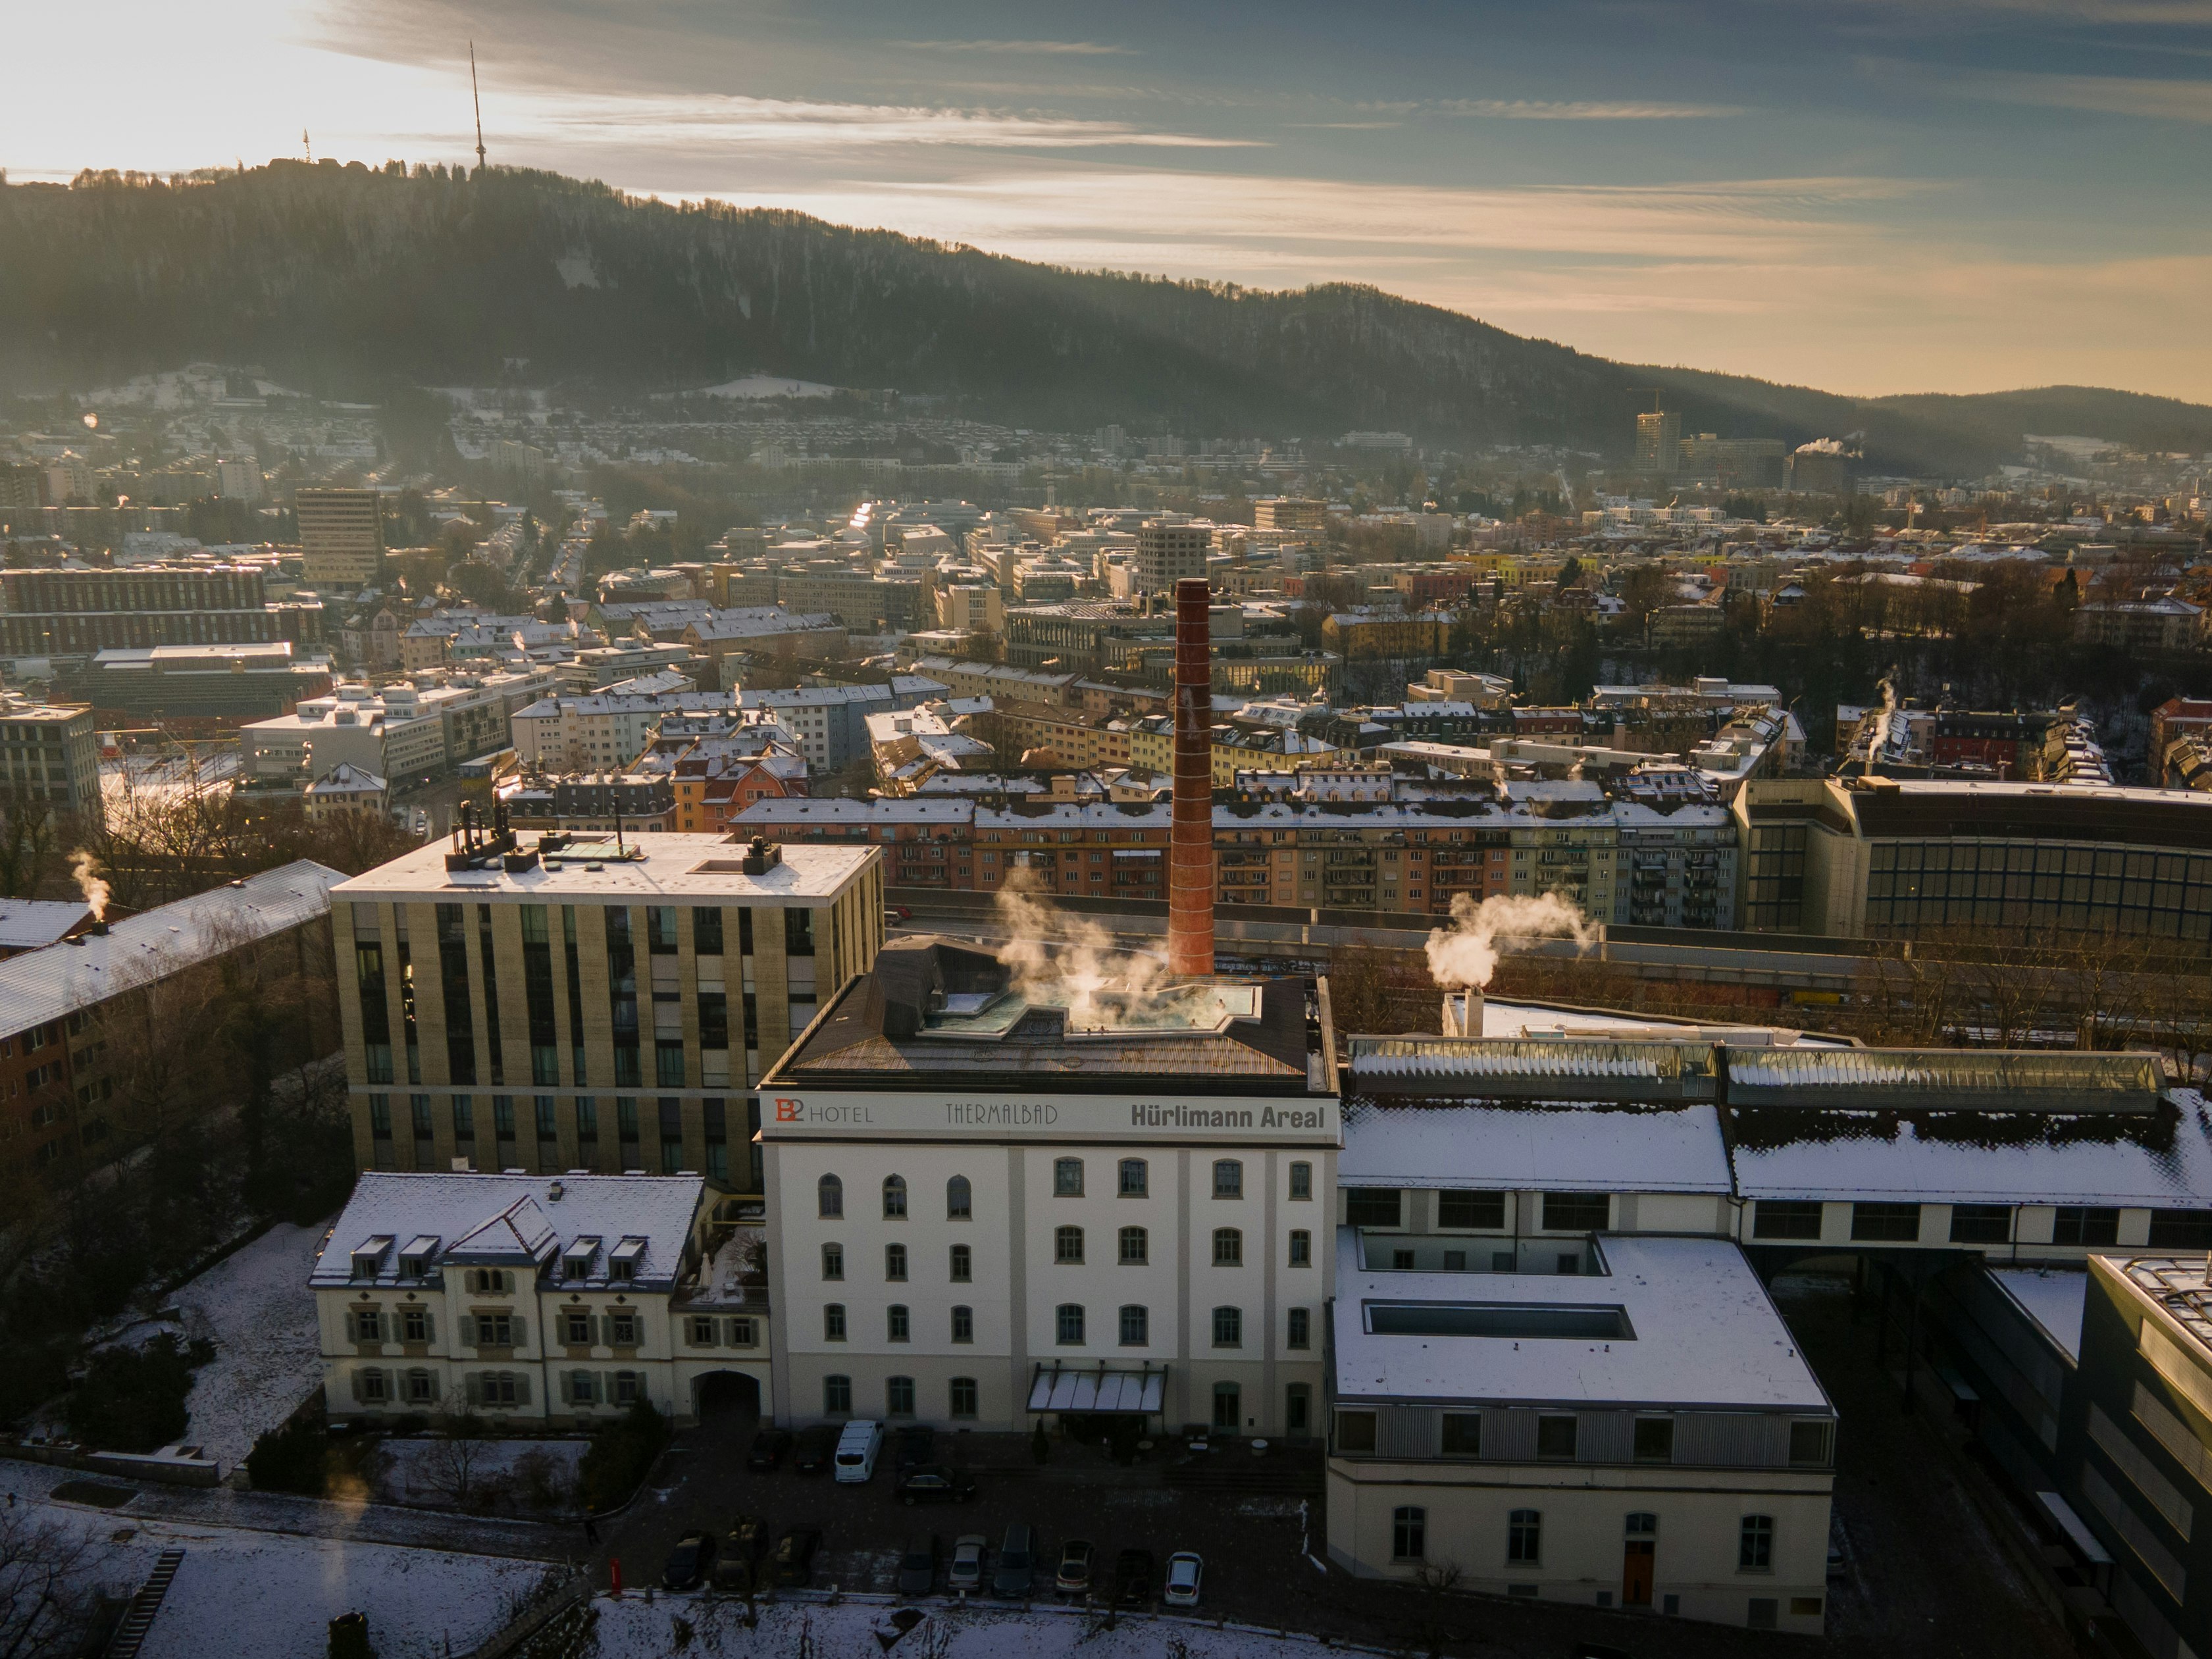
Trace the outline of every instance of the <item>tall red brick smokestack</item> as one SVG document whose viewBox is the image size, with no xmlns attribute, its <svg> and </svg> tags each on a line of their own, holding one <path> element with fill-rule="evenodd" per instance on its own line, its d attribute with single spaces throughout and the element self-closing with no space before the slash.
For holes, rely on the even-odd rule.
<svg viewBox="0 0 2212 1659">
<path fill-rule="evenodd" d="M 1183 578 L 1176 587 L 1175 759 L 1170 879 L 1169 968 L 1176 975 L 1209 975 L 1214 971 L 1214 896 L 1216 889 L 1212 822 L 1210 590 L 1204 578 Z"/>
</svg>

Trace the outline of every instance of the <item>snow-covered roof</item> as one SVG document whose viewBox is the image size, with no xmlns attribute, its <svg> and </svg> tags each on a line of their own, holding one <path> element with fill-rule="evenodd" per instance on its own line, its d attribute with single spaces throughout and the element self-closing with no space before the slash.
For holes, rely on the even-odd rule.
<svg viewBox="0 0 2212 1659">
<path fill-rule="evenodd" d="M 1729 1194 L 1733 1183 L 1716 1108 L 1705 1103 L 1628 1109 L 1567 1104 L 1516 1106 L 1381 1106 L 1354 1103 L 1343 1109 L 1344 1140 L 1337 1176 L 1341 1187 L 1440 1188 L 1477 1189 Z"/>
<path fill-rule="evenodd" d="M 462 896 L 532 902 L 626 895 L 637 902 L 799 903 L 829 900 L 845 890 L 876 854 L 865 846 L 790 845 L 782 848 L 780 860 L 757 875 L 742 872 L 745 850 L 721 835 L 659 832 L 635 838 L 630 858 L 613 857 L 611 839 L 580 837 L 552 857 L 516 872 L 499 866 L 449 871 L 447 843 L 436 841 L 349 880 L 333 875 L 335 899 L 434 902 Z"/>
<path fill-rule="evenodd" d="M 1584 1275 L 1398 1272 L 1364 1267 L 1356 1229 L 1340 1228 L 1334 1320 L 1336 1395 L 1340 1405 L 1370 1400 L 1582 1405 L 1708 1407 L 1830 1415 L 1832 1407 L 1757 1277 L 1736 1246 L 1721 1240 L 1602 1235 L 1595 1245 L 1604 1272 Z M 1618 1310 L 1626 1331 L 1609 1337 L 1382 1334 L 1370 1329 L 1371 1304 L 1480 1304 L 1487 1309 Z"/>
<path fill-rule="evenodd" d="M 114 922 L 106 934 L 85 934 L 0 962 L 0 1036 L 9 1036 L 100 1002 L 119 991 L 154 980 L 328 913 L 331 887 L 344 879 L 343 873 L 306 859 Z"/>
<path fill-rule="evenodd" d="M 2078 1362 L 2088 1273 L 2082 1268 L 2056 1266 L 2036 1267 L 1988 1267 L 1990 1280 L 2070 1358 Z"/>
<path fill-rule="evenodd" d="M 88 907 L 82 901 L 41 901 L 11 898 L 0 905 L 0 949 L 27 951 L 52 945 L 78 922 L 89 915 Z"/>
<path fill-rule="evenodd" d="M 445 1261 L 531 1264 L 534 1271 L 567 1256 L 576 1240 L 597 1241 L 585 1283 L 605 1282 L 611 1254 L 629 1239 L 643 1241 L 633 1279 L 643 1285 L 671 1286 L 684 1266 L 686 1248 L 706 1192 L 702 1176 L 570 1174 L 555 1176 L 472 1173 L 362 1172 L 309 1278 L 315 1289 L 370 1283 L 355 1277 L 353 1255 L 380 1238 L 376 1284 L 399 1285 L 399 1257 L 411 1243 L 428 1237 L 440 1242 L 425 1270 L 434 1277 Z"/>
</svg>

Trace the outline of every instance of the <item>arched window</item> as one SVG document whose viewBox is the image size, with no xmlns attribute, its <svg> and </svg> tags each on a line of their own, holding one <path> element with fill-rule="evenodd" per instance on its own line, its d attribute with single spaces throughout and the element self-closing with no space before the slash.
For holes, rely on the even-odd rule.
<svg viewBox="0 0 2212 1659">
<path fill-rule="evenodd" d="M 843 1304 L 830 1304 L 824 1306 L 824 1340 L 842 1341 L 846 1340 L 846 1310 Z"/>
<path fill-rule="evenodd" d="M 1063 1158 L 1055 1160 L 1054 1167 L 1054 1189 L 1055 1196 L 1081 1196 L 1084 1191 L 1083 1164 L 1079 1158 Z"/>
<path fill-rule="evenodd" d="M 912 1416 L 915 1412 L 915 1383 L 911 1377 L 894 1376 L 887 1379 L 886 1399 L 887 1414 L 894 1417 Z"/>
<path fill-rule="evenodd" d="M 1145 1265 L 1148 1261 L 1148 1237 L 1146 1229 L 1141 1226 L 1127 1226 L 1119 1230 L 1119 1261 L 1125 1265 Z"/>
<path fill-rule="evenodd" d="M 1056 1342 L 1062 1346 L 1081 1346 L 1085 1340 L 1085 1310 L 1081 1304 L 1064 1304 L 1056 1309 Z"/>
<path fill-rule="evenodd" d="M 1212 1310 L 1212 1346 L 1217 1348 L 1237 1348 L 1241 1346 L 1242 1315 L 1241 1309 L 1231 1306 L 1220 1306 Z"/>
<path fill-rule="evenodd" d="M 1125 1346 L 1143 1346 L 1148 1344 L 1148 1310 L 1143 1305 L 1129 1304 L 1121 1307 L 1119 1316 L 1120 1344 Z"/>
<path fill-rule="evenodd" d="M 1242 1231 L 1235 1228 L 1215 1229 L 1212 1235 L 1213 1264 L 1218 1266 L 1242 1266 Z"/>
<path fill-rule="evenodd" d="M 1082 1227 L 1073 1225 L 1063 1225 L 1056 1228 L 1054 1235 L 1055 1262 L 1064 1264 L 1080 1264 L 1084 1259 L 1084 1235 Z"/>
<path fill-rule="evenodd" d="M 950 1380 L 950 1415 L 957 1419 L 977 1417 L 979 1407 L 979 1390 L 976 1380 L 971 1377 L 956 1376 Z"/>
<path fill-rule="evenodd" d="M 830 1375 L 824 1377 L 824 1413 L 830 1415 L 849 1414 L 852 1409 L 851 1382 L 849 1376 L 840 1375 Z"/>
<path fill-rule="evenodd" d="M 887 1218 L 904 1218 L 907 1214 L 907 1185 L 902 1176 L 895 1174 L 885 1177 L 883 1185 L 883 1214 Z"/>
<path fill-rule="evenodd" d="M 887 1308 L 886 1340 L 896 1343 L 903 1343 L 910 1340 L 910 1322 L 908 1308 L 903 1304 L 891 1304 Z"/>
<path fill-rule="evenodd" d="M 843 1213 L 842 1182 L 835 1174 L 823 1174 L 817 1183 L 818 1216 L 826 1218 L 841 1218 Z"/>
<path fill-rule="evenodd" d="M 972 1188 L 969 1179 L 963 1176 L 956 1176 L 948 1180 L 946 1192 L 947 1219 L 969 1219 L 972 1214 Z"/>
<path fill-rule="evenodd" d="M 1218 1160 L 1213 1164 L 1213 1196 L 1217 1199 L 1240 1199 L 1243 1195 L 1243 1164 L 1237 1160 Z"/>
<path fill-rule="evenodd" d="M 972 1309 L 966 1305 L 954 1305 L 951 1310 L 951 1340 L 957 1344 L 971 1344 L 974 1340 L 974 1328 Z"/>
<path fill-rule="evenodd" d="M 1124 1197 L 1146 1197 L 1148 1192 L 1148 1172 L 1146 1161 L 1140 1158 L 1124 1158 L 1119 1163 L 1119 1194 Z"/>
</svg>

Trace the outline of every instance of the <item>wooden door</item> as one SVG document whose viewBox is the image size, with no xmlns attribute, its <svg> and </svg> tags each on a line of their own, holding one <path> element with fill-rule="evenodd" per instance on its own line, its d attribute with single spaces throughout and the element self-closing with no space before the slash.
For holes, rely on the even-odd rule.
<svg viewBox="0 0 2212 1659">
<path fill-rule="evenodd" d="M 1655 1544 L 1650 1540 L 1632 1540 L 1626 1541 L 1625 1551 L 1622 1602 L 1625 1607 L 1649 1607 L 1652 1602 L 1655 1560 Z"/>
</svg>

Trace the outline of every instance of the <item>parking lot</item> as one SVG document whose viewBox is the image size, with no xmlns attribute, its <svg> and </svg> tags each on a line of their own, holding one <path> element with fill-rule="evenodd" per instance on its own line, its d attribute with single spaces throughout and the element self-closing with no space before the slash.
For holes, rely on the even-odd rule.
<svg viewBox="0 0 2212 1659">
<path fill-rule="evenodd" d="M 1824 1642 L 1586 1607 L 1427 1593 L 1410 1586 L 1359 1581 L 1326 1564 L 1320 1499 L 1169 1487 L 1158 1465 L 1116 1469 L 1096 1450 L 1055 1442 L 1050 1464 L 1031 1466 L 1019 1436 L 938 1437 L 938 1458 L 977 1468 L 978 1494 L 967 1504 L 907 1509 L 895 1500 L 889 1449 L 869 1484 L 837 1485 L 829 1474 L 748 1473 L 742 1463 L 755 1425 L 743 1414 L 721 1415 L 681 1433 L 651 1486 L 626 1514 L 604 1526 L 596 1576 L 605 1583 L 607 1555 L 620 1556 L 629 1584 L 653 1583 L 679 1535 L 696 1528 L 725 1534 L 740 1512 L 763 1516 L 774 1534 L 792 1525 L 819 1526 L 824 1536 L 811 1582 L 851 1591 L 894 1591 L 902 1545 L 919 1532 L 939 1540 L 939 1594 L 956 1535 L 981 1534 L 995 1555 L 1007 1524 L 1025 1522 L 1038 1532 L 1038 1600 L 1050 1597 L 1050 1568 L 1064 1540 L 1082 1537 L 1097 1547 L 1102 1585 L 1120 1549 L 1142 1547 L 1155 1556 L 1155 1589 L 1171 1552 L 1196 1551 L 1206 1563 L 1199 1615 L 1368 1644 L 1516 1659 L 1563 1659 L 1580 1640 L 1602 1642 L 1644 1659 L 1816 1652 L 1862 1656 L 2007 1654 L 2018 1659 L 2062 1659 L 2072 1645 L 2027 1591 L 1951 1475 L 1922 1420 L 1905 1414 L 1871 1352 L 1871 1326 L 1852 1326 L 1844 1297 L 1820 1294 L 1786 1297 L 1782 1307 L 1843 1414 L 1836 1504 L 1851 1538 L 1852 1565 L 1832 1585 L 1828 1634 Z"/>
</svg>

